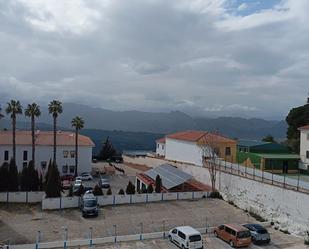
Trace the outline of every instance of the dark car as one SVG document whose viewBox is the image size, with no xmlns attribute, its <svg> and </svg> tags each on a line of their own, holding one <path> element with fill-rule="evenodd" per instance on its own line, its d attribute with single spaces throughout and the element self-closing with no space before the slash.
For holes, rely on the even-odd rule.
<svg viewBox="0 0 309 249">
<path fill-rule="evenodd" d="M 105 188 L 106 189 L 110 188 L 110 184 L 108 179 L 101 178 L 99 181 L 99 185 L 101 188 Z"/>
<path fill-rule="evenodd" d="M 263 226 L 259 224 L 243 224 L 243 226 L 247 228 L 250 232 L 251 234 L 251 238 L 253 243 L 270 243 L 271 240 L 269 232 Z"/>
</svg>

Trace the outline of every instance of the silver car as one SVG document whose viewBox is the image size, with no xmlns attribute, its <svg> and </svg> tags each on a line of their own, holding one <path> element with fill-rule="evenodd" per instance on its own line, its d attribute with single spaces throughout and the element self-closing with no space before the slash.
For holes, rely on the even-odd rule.
<svg viewBox="0 0 309 249">
<path fill-rule="evenodd" d="M 243 226 L 247 228 L 250 231 L 251 235 L 252 242 L 257 244 L 258 243 L 270 243 L 271 240 L 269 232 L 263 226 L 259 224 L 243 224 Z"/>
</svg>

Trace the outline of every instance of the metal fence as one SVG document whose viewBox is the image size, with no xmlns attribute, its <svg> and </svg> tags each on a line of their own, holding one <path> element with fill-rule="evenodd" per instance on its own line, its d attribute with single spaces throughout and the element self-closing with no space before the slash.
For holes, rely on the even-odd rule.
<svg viewBox="0 0 309 249">
<path fill-rule="evenodd" d="M 299 169 L 296 179 L 289 177 L 288 174 L 279 175 L 271 172 L 245 166 L 239 164 L 231 163 L 220 159 L 216 159 L 216 165 L 218 170 L 243 177 L 270 184 L 289 189 L 295 190 L 300 192 L 309 193 L 309 182 L 301 180 L 301 174 Z"/>
</svg>

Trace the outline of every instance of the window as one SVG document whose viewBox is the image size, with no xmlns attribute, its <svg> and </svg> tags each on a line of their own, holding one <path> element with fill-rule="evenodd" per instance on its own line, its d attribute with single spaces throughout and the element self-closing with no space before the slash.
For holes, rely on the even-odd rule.
<svg viewBox="0 0 309 249">
<path fill-rule="evenodd" d="M 71 151 L 70 152 L 70 157 L 73 158 L 75 157 L 75 151 L 73 150 Z"/>
<path fill-rule="evenodd" d="M 63 157 L 66 158 L 68 157 L 68 152 L 69 151 L 65 150 L 63 152 Z"/>
<path fill-rule="evenodd" d="M 75 166 L 70 166 L 69 169 L 69 173 L 75 173 Z"/>
<path fill-rule="evenodd" d="M 62 168 L 62 173 L 65 174 L 68 172 L 68 165 L 63 165 Z"/>
<path fill-rule="evenodd" d="M 4 160 L 7 161 L 9 160 L 9 151 L 4 151 Z"/>
<path fill-rule="evenodd" d="M 186 238 L 185 234 L 180 231 L 178 231 L 178 235 L 180 238 L 185 239 Z"/>
<path fill-rule="evenodd" d="M 27 166 L 27 162 L 23 162 L 23 168 L 26 168 Z"/>
<path fill-rule="evenodd" d="M 309 151 L 306 151 L 306 158 L 309 159 Z"/>
<path fill-rule="evenodd" d="M 47 164 L 47 162 L 45 161 L 41 161 L 41 168 L 44 170 L 46 168 Z"/>
<path fill-rule="evenodd" d="M 225 154 L 226 156 L 230 156 L 231 154 L 231 147 L 226 147 L 225 150 Z"/>
<path fill-rule="evenodd" d="M 27 159 L 28 155 L 28 152 L 27 151 L 23 151 L 23 160 L 25 161 L 29 160 Z"/>
</svg>

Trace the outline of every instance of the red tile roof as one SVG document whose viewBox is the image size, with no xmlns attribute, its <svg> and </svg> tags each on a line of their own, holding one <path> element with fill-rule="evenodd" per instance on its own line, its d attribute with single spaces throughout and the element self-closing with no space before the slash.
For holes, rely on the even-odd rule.
<svg viewBox="0 0 309 249">
<path fill-rule="evenodd" d="M 304 126 L 297 128 L 300 130 L 309 130 L 309 125 L 306 125 Z"/>
<path fill-rule="evenodd" d="M 188 130 L 190 131 L 185 131 L 179 132 L 172 134 L 166 136 L 166 138 L 188 141 L 192 142 L 196 142 L 203 138 L 207 139 L 211 139 L 217 142 L 236 142 L 235 140 L 231 139 L 230 139 L 219 134 L 212 133 L 204 131 L 196 131 Z"/>
<path fill-rule="evenodd" d="M 65 131 L 58 131 L 57 134 L 57 145 L 64 146 L 74 146 L 75 144 L 75 133 L 73 132 Z M 36 131 L 36 139 L 35 141 L 36 145 L 53 145 L 53 132 L 51 131 Z M 31 145 L 32 143 L 31 131 L 16 131 L 16 144 L 19 145 Z M 1 131 L 0 134 L 0 145 L 12 145 L 12 131 Z M 88 137 L 83 135 L 79 135 L 78 138 L 78 142 L 79 146 L 89 146 L 94 147 L 95 145 L 92 140 Z"/>
<path fill-rule="evenodd" d="M 166 140 L 165 137 L 163 138 L 157 139 L 156 142 L 159 143 L 165 143 Z"/>
<path fill-rule="evenodd" d="M 167 135 L 166 138 L 181 140 L 195 142 L 199 140 L 202 137 L 208 133 L 204 131 L 197 131 L 189 130 L 187 131 L 183 131 L 172 134 Z"/>
</svg>

